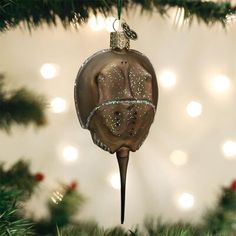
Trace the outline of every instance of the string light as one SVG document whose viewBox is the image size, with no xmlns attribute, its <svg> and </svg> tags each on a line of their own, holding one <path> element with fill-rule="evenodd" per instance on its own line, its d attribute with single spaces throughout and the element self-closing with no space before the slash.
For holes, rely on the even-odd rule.
<svg viewBox="0 0 236 236">
<path fill-rule="evenodd" d="M 166 70 L 160 73 L 160 75 L 159 80 L 160 78 L 160 82 L 163 87 L 170 88 L 175 86 L 176 82 L 176 74 L 174 72 L 167 70 Z"/>
<path fill-rule="evenodd" d="M 178 199 L 178 203 L 181 208 L 184 209 L 189 209 L 193 207 L 194 205 L 194 196 L 192 194 L 185 192 L 186 193 L 182 193 Z"/>
<path fill-rule="evenodd" d="M 93 16 L 91 16 L 88 22 L 89 25 L 92 30 L 97 31 L 104 29 L 106 26 L 106 24 L 104 18 L 102 16 L 98 15 L 97 17 Z"/>
<path fill-rule="evenodd" d="M 186 164 L 188 160 L 188 156 L 186 152 L 180 150 L 176 150 L 172 152 L 170 156 L 170 161 L 174 164 L 178 166 L 182 166 Z"/>
<path fill-rule="evenodd" d="M 236 158 L 236 142 L 231 140 L 226 140 L 228 141 L 225 141 L 222 147 L 222 151 L 226 158 L 231 159 L 232 159 Z"/>
<path fill-rule="evenodd" d="M 120 177 L 118 173 L 113 173 L 109 178 L 109 182 L 112 187 L 113 188 L 117 190 L 121 189 L 120 188 Z"/>
<path fill-rule="evenodd" d="M 65 100 L 59 97 L 57 97 L 53 99 L 52 100 L 50 104 L 53 112 L 56 113 L 61 113 L 65 111 L 66 109 L 66 104 Z"/>
<path fill-rule="evenodd" d="M 193 101 L 192 101 L 187 105 L 186 110 L 187 112 L 190 117 L 197 117 L 201 115 L 202 111 L 202 106 L 199 102 Z"/>
<path fill-rule="evenodd" d="M 68 146 L 64 148 L 63 153 L 63 159 L 67 162 L 73 162 L 77 160 L 78 156 L 78 149 L 76 147 L 72 146 Z"/>
<path fill-rule="evenodd" d="M 40 72 L 42 76 L 45 80 L 48 80 L 53 78 L 57 76 L 58 74 L 58 66 L 54 64 L 48 63 L 46 63 L 42 65 L 40 69 Z"/>
</svg>

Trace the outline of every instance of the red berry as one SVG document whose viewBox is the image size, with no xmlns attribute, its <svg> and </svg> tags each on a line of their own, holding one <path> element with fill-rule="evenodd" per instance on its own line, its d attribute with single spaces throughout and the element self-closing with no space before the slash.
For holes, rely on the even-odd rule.
<svg viewBox="0 0 236 236">
<path fill-rule="evenodd" d="M 35 179 L 38 183 L 39 182 L 43 181 L 44 177 L 44 175 L 43 174 L 39 172 L 40 173 L 36 173 L 35 175 Z"/>
<path fill-rule="evenodd" d="M 236 180 L 234 180 L 231 184 L 231 188 L 232 190 L 236 191 Z"/>
<path fill-rule="evenodd" d="M 75 190 L 76 189 L 78 184 L 77 183 L 76 181 L 72 181 L 70 185 L 69 186 L 70 191 L 71 190 Z"/>
</svg>

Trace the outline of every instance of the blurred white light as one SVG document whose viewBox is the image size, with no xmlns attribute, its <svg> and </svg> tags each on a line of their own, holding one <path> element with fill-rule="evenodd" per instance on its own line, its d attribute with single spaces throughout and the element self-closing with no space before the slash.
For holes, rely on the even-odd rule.
<svg viewBox="0 0 236 236">
<path fill-rule="evenodd" d="M 65 161 L 69 162 L 73 162 L 77 160 L 78 156 L 78 152 L 77 148 L 76 148 L 72 146 L 68 146 L 64 148 L 63 153 L 63 157 Z"/>
<path fill-rule="evenodd" d="M 51 199 L 53 203 L 58 204 L 60 204 L 58 203 L 62 201 L 64 196 L 63 195 L 63 194 L 58 191 L 54 191 L 52 194 Z"/>
<path fill-rule="evenodd" d="M 194 198 L 192 194 L 188 193 L 184 192 L 186 193 L 182 193 L 178 199 L 178 203 L 181 208 L 185 209 L 189 209 L 193 207 L 194 205 Z"/>
<path fill-rule="evenodd" d="M 187 153 L 184 152 L 180 150 L 176 150 L 172 152 L 170 156 L 170 159 L 172 163 L 178 166 L 181 166 L 186 164 L 188 160 L 188 156 Z"/>
<path fill-rule="evenodd" d="M 120 175 L 117 173 L 115 173 L 111 175 L 109 179 L 109 181 L 111 185 L 114 189 L 119 190 L 120 188 Z"/>
<path fill-rule="evenodd" d="M 43 78 L 47 80 L 50 79 L 51 79 L 58 75 L 58 66 L 54 64 L 46 63 L 42 65 L 40 69 L 40 72 Z"/>
<path fill-rule="evenodd" d="M 221 75 L 217 75 L 212 81 L 212 87 L 215 92 L 222 93 L 228 91 L 230 87 L 230 80 L 227 76 L 223 75 L 219 74 Z"/>
<path fill-rule="evenodd" d="M 236 15 L 234 14 L 228 14 L 226 17 L 226 23 L 228 23 L 228 24 L 236 22 Z"/>
<path fill-rule="evenodd" d="M 199 102 L 193 101 L 192 101 L 187 105 L 186 110 L 189 116 L 193 117 L 197 117 L 201 115 L 202 111 L 202 106 Z"/>
<path fill-rule="evenodd" d="M 113 17 L 107 17 L 105 21 L 106 29 L 108 32 L 113 32 L 114 31 L 113 26 L 113 22 L 114 24 L 115 18 Z"/>
<path fill-rule="evenodd" d="M 222 147 L 223 154 L 229 159 L 233 159 L 236 158 L 236 142 L 231 140 L 227 140 L 229 141 L 225 141 Z"/>
<path fill-rule="evenodd" d="M 176 74 L 174 72 L 170 71 L 166 71 L 168 70 L 164 71 L 160 74 L 160 82 L 163 87 L 167 87 L 167 88 L 175 86 L 176 82 Z"/>
<path fill-rule="evenodd" d="M 184 8 L 179 8 L 181 7 L 177 8 L 174 19 L 174 28 L 175 26 L 178 30 L 179 29 L 184 25 L 185 21 L 185 12 Z"/>
<path fill-rule="evenodd" d="M 101 30 L 106 27 L 106 24 L 104 18 L 102 16 L 98 15 L 97 17 L 93 16 L 91 16 L 88 22 L 89 25 L 92 30 L 97 31 Z"/>
<path fill-rule="evenodd" d="M 56 113 L 61 113 L 65 111 L 66 109 L 66 104 L 65 100 L 59 97 L 57 97 L 53 99 L 50 104 L 53 112 Z"/>
</svg>

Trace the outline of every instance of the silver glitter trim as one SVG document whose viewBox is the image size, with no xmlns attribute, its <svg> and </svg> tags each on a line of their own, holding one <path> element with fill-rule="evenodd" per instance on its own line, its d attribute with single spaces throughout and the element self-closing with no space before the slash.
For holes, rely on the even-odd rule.
<svg viewBox="0 0 236 236">
<path fill-rule="evenodd" d="M 110 101 L 105 102 L 101 104 L 100 104 L 93 109 L 90 113 L 88 117 L 85 125 L 83 125 L 83 128 L 88 129 L 90 122 L 92 118 L 96 111 L 105 106 L 111 105 L 124 104 L 122 103 L 131 104 L 143 104 L 148 105 L 152 107 L 155 114 L 156 109 L 155 105 L 151 102 L 148 100 L 112 100 Z"/>
<path fill-rule="evenodd" d="M 111 150 L 108 146 L 101 142 L 101 141 L 96 135 L 96 133 L 93 134 L 93 139 L 94 143 L 104 150 L 110 152 L 111 154 Z"/>
<path fill-rule="evenodd" d="M 76 77 L 75 83 L 74 86 L 74 97 L 75 105 L 77 113 L 77 116 L 82 127 L 84 128 L 83 122 L 80 115 L 79 114 L 79 107 L 77 95 L 79 87 L 80 74 L 81 74 L 83 70 L 85 65 L 94 58 L 99 55 L 105 53 L 109 51 L 112 51 L 112 49 L 104 49 L 102 50 L 101 50 L 95 53 L 86 59 L 82 64 L 80 68 Z"/>
</svg>

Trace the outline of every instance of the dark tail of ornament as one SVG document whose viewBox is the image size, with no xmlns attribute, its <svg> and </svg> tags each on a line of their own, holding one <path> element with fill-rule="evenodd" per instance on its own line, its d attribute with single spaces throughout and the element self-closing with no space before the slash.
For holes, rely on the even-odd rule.
<svg viewBox="0 0 236 236">
<path fill-rule="evenodd" d="M 117 159 L 118 161 L 120 174 L 121 190 L 121 223 L 122 225 L 124 221 L 125 211 L 125 201 L 126 183 L 126 177 L 128 164 L 129 158 L 129 149 L 125 148 L 120 148 L 119 151 L 116 152 Z"/>
</svg>

